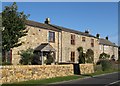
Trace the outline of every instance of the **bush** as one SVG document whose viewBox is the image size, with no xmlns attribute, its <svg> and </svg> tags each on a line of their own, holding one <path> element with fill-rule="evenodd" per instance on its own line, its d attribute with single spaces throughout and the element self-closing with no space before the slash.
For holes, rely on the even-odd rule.
<svg viewBox="0 0 120 86">
<path fill-rule="evenodd" d="M 92 49 L 88 49 L 86 53 L 86 62 L 89 63 L 94 63 L 94 53 Z"/>
<path fill-rule="evenodd" d="M 94 70 L 95 72 L 100 71 L 102 71 L 102 67 L 99 63 L 99 65 L 94 65 Z"/>
<path fill-rule="evenodd" d="M 41 65 L 42 63 L 40 60 L 40 59 L 39 55 L 35 54 L 34 55 L 32 61 L 32 65 Z"/>
<path fill-rule="evenodd" d="M 21 58 L 20 63 L 24 65 L 26 65 L 31 64 L 33 57 L 33 49 L 30 48 L 25 51 L 23 49 L 20 54 L 21 56 Z"/>
<path fill-rule="evenodd" d="M 78 56 L 79 60 L 79 63 L 85 63 L 85 53 L 83 53 L 83 48 L 82 47 L 78 47 L 77 50 L 79 54 L 79 58 Z"/>
<path fill-rule="evenodd" d="M 100 61 L 102 68 L 103 72 L 104 71 L 113 69 L 113 65 L 111 61 L 107 60 L 101 60 L 101 63 Z"/>
<path fill-rule="evenodd" d="M 99 59 L 106 59 L 110 58 L 110 55 L 107 54 L 103 52 L 103 53 L 100 54 Z"/>
<path fill-rule="evenodd" d="M 2 65 L 12 65 L 12 63 L 8 62 L 2 62 Z"/>
<path fill-rule="evenodd" d="M 49 65 L 50 64 L 54 62 L 54 59 L 52 55 L 50 54 L 48 54 L 48 56 L 46 60 L 45 59 L 45 63 Z"/>
</svg>

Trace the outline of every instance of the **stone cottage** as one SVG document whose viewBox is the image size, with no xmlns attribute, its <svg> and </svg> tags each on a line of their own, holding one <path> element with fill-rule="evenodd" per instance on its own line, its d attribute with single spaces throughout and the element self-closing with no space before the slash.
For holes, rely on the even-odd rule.
<svg viewBox="0 0 120 86">
<path fill-rule="evenodd" d="M 54 57 L 54 62 L 57 63 L 78 63 L 78 53 L 77 48 L 81 46 L 82 48 L 83 46 L 83 51 L 86 52 L 88 48 L 89 49 L 92 49 L 94 52 L 94 62 L 97 62 L 99 58 L 99 56 L 102 51 L 100 50 L 101 42 L 99 38 L 94 36 L 89 33 L 89 31 L 82 32 L 78 31 L 63 27 L 51 24 L 49 18 L 46 18 L 45 22 L 43 23 L 33 21 L 29 20 L 26 21 L 26 30 L 28 30 L 28 31 L 27 35 L 19 39 L 20 42 L 22 42 L 22 45 L 18 47 L 13 48 L 12 51 L 12 64 L 17 65 L 15 64 L 19 64 L 20 57 L 19 52 L 20 54 L 20 50 L 25 50 L 29 48 L 33 48 L 38 54 L 40 56 L 41 64 L 44 64 L 44 60 L 46 59 L 46 55 L 51 52 L 53 52 L 52 53 Z M 117 48 L 116 51 L 114 51 L 115 56 L 117 57 Z M 110 52 L 114 52 L 112 51 L 107 51 Z M 115 46 L 114 47 L 115 49 Z"/>
<path fill-rule="evenodd" d="M 99 39 L 99 43 L 100 53 L 105 53 L 109 55 L 110 55 L 110 59 L 113 59 L 118 60 L 118 46 L 114 43 L 113 43 L 107 39 L 109 38 L 107 36 L 105 39 L 101 38 Z"/>
</svg>

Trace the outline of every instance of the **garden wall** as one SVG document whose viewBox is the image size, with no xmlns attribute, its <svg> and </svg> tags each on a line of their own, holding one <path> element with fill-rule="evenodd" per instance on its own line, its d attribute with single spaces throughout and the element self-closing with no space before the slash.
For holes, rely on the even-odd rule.
<svg viewBox="0 0 120 86">
<path fill-rule="evenodd" d="M 87 74 L 94 73 L 94 65 L 92 64 L 79 64 L 80 70 L 80 74 Z"/>
<path fill-rule="evenodd" d="M 49 78 L 61 76 L 67 76 L 72 75 L 74 74 L 73 69 L 73 65 L 71 64 L 67 65 L 26 65 L 22 66 L 24 65 L 19 66 L 21 65 L 11 66 L 2 66 L 2 69 L 1 67 L 0 71 L 2 71 L 2 76 L 0 82 L 2 81 L 2 83 L 9 83 L 14 82 L 25 81 L 30 80 L 34 79 L 32 80 L 40 79 Z"/>
<path fill-rule="evenodd" d="M 64 76 L 74 75 L 74 70 L 73 66 L 74 68 L 73 64 L 68 64 L 64 65 L 18 65 L 2 66 L 2 69 L 1 67 L 0 71 L 2 71 L 2 75 L 0 81 L 0 82 L 5 83 L 9 83 L 22 81 L 33 80 L 42 79 L 55 77 Z M 80 68 L 80 74 L 85 74 L 94 73 L 94 68 L 93 64 L 78 64 Z"/>
</svg>

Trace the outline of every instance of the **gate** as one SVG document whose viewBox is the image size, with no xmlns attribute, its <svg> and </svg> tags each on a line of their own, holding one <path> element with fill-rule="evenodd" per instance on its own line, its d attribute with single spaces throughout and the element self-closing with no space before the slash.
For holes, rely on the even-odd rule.
<svg viewBox="0 0 120 86">
<path fill-rule="evenodd" d="M 73 64 L 74 68 L 74 74 L 79 75 L 80 75 L 80 69 L 79 64 Z"/>
</svg>

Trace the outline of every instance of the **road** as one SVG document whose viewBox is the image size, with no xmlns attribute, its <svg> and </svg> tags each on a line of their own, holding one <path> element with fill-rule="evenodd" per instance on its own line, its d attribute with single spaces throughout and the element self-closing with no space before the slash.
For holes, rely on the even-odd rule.
<svg viewBox="0 0 120 86">
<path fill-rule="evenodd" d="M 67 86 L 65 85 L 70 86 L 68 85 L 73 86 L 77 86 L 75 85 L 80 86 L 87 86 L 85 85 L 89 86 L 87 85 L 92 86 L 120 86 L 119 83 L 120 85 L 120 73 L 113 73 L 109 74 L 96 76 L 93 76 L 92 78 L 92 76 L 87 78 L 74 80 L 70 81 L 60 82 L 49 85 L 50 86 L 65 86 L 63 85 Z"/>
</svg>

